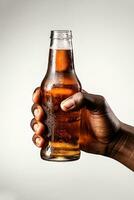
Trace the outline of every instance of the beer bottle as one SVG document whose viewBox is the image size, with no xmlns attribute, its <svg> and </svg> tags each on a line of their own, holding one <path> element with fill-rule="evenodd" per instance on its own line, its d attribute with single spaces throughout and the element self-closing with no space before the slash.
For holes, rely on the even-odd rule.
<svg viewBox="0 0 134 200">
<path fill-rule="evenodd" d="M 50 44 L 48 66 L 47 71 L 45 77 L 42 82 L 41 87 L 41 101 L 42 107 L 45 113 L 44 122 L 47 131 L 45 131 L 44 138 L 47 143 L 41 150 L 41 158 L 46 160 L 57 161 L 66 161 L 75 160 L 79 159 L 80 155 L 79 145 L 78 143 L 80 132 L 80 111 L 72 111 L 66 112 L 61 109 L 60 105 L 63 100 L 77 92 L 81 91 L 81 85 L 76 75 L 74 67 L 74 63 L 72 43 L 72 32 L 69 30 L 55 30 L 51 32 L 50 38 L 51 38 Z"/>
</svg>

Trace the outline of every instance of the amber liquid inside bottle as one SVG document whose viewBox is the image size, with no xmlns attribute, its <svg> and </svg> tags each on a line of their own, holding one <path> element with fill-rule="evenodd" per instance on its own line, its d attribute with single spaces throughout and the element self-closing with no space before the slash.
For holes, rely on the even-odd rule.
<svg viewBox="0 0 134 200">
<path fill-rule="evenodd" d="M 45 132 L 44 136 L 44 140 L 48 142 L 41 151 L 41 158 L 46 160 L 59 161 L 66 161 L 79 159 L 80 155 L 79 145 L 78 143 L 80 132 L 80 111 L 72 111 L 66 112 L 62 110 L 60 106 L 61 102 L 70 96 L 77 92 L 81 91 L 81 86 L 79 81 L 76 75 L 74 70 L 73 57 L 73 53 L 72 49 L 50 49 L 49 55 L 48 70 L 46 75 L 41 85 L 42 93 L 42 106 L 45 112 L 44 122 L 47 128 L 46 134 Z"/>
</svg>

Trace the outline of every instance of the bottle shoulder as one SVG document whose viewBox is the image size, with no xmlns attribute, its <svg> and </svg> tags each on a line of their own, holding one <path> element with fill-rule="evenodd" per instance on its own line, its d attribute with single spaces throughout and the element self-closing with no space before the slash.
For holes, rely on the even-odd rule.
<svg viewBox="0 0 134 200">
<path fill-rule="evenodd" d="M 55 88 L 60 88 L 64 89 L 63 88 L 75 90 L 77 93 L 77 91 L 81 91 L 81 84 L 77 77 L 75 73 L 56 73 L 52 74 L 46 74 L 46 75 L 41 84 L 41 88 L 46 91 L 48 91 Z"/>
</svg>

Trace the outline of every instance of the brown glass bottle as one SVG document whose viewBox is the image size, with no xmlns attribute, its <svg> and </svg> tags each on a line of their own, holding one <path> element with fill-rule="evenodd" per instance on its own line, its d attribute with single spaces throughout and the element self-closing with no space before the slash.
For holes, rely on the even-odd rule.
<svg viewBox="0 0 134 200">
<path fill-rule="evenodd" d="M 74 65 L 72 43 L 72 35 L 71 31 L 64 31 L 51 31 L 51 41 L 50 45 L 48 67 L 47 72 L 45 77 L 41 84 L 42 100 L 42 106 L 45 112 L 44 122 L 47 128 L 47 134 L 44 134 L 44 138 L 47 142 L 47 147 L 46 145 L 42 148 L 41 153 L 41 158 L 46 160 L 59 161 L 66 161 L 79 159 L 80 155 L 79 145 L 78 143 L 80 132 L 80 111 L 72 111 L 66 112 L 62 111 L 60 105 L 63 100 L 77 92 L 81 91 L 81 85 L 77 77 L 74 69 Z"/>
</svg>

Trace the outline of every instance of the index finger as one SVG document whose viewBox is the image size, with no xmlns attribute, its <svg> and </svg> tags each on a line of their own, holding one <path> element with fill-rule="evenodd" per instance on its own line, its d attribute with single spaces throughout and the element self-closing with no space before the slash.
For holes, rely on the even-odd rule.
<svg viewBox="0 0 134 200">
<path fill-rule="evenodd" d="M 41 100 L 41 88 L 39 87 L 37 87 L 33 93 L 33 98 L 32 98 L 34 103 L 35 103 L 39 104 Z"/>
</svg>

